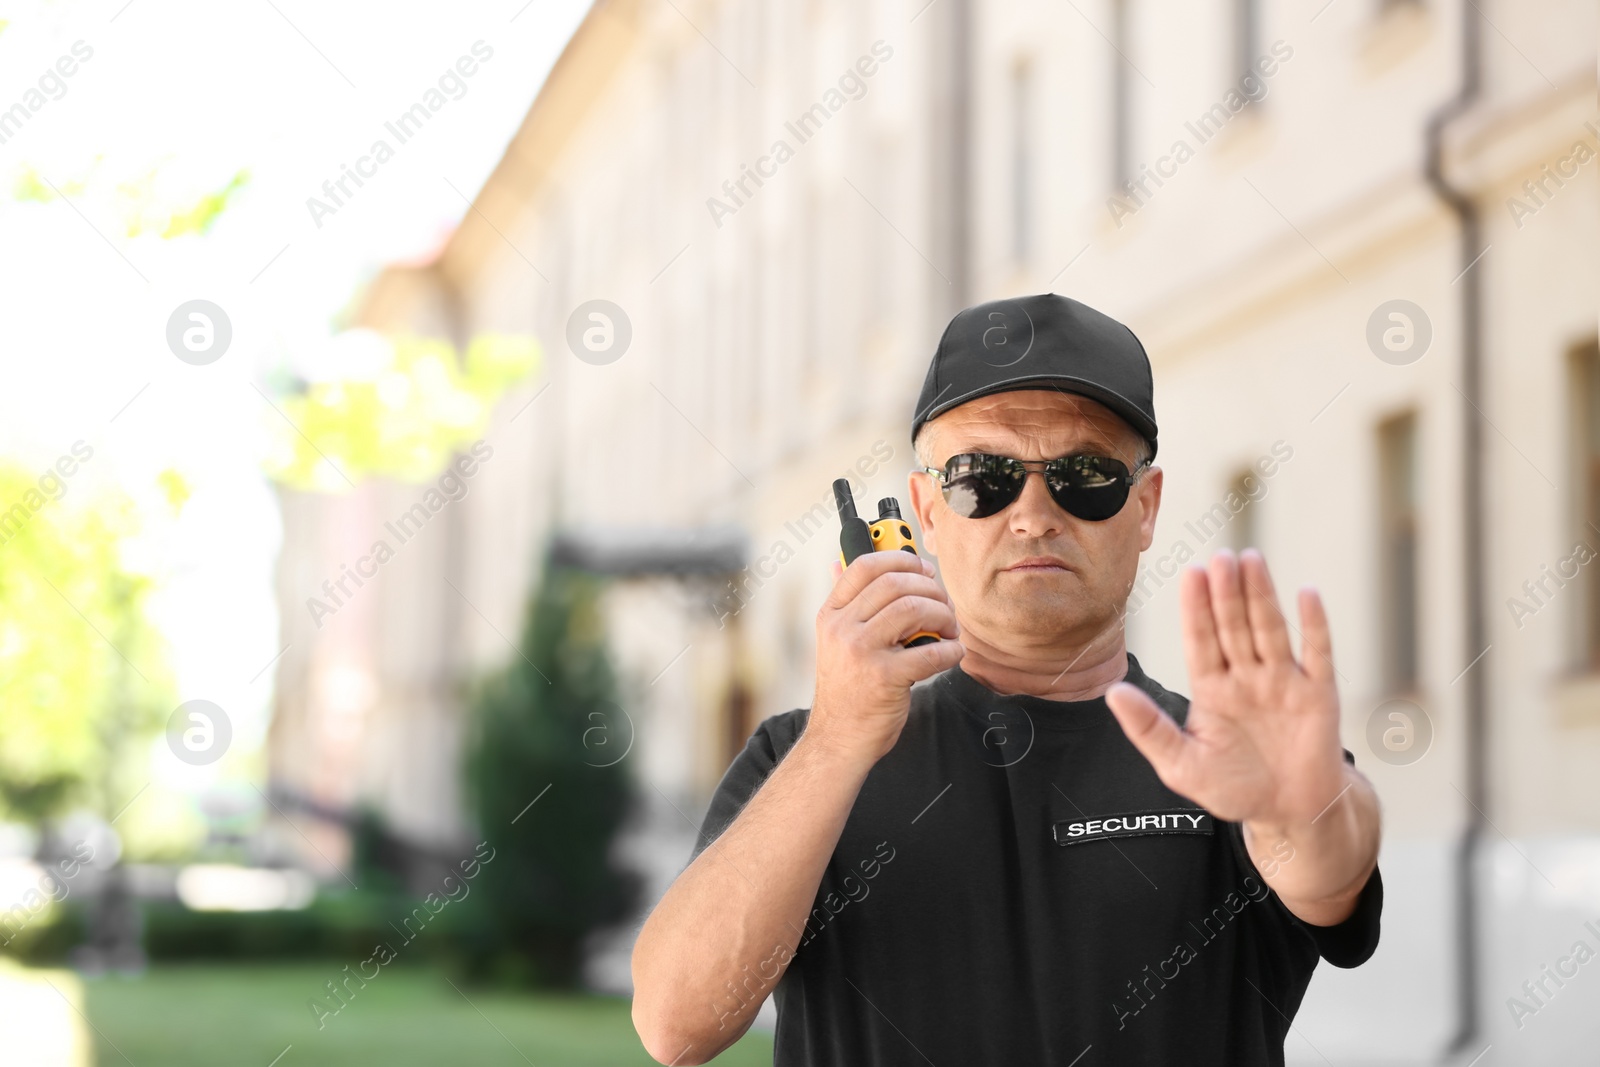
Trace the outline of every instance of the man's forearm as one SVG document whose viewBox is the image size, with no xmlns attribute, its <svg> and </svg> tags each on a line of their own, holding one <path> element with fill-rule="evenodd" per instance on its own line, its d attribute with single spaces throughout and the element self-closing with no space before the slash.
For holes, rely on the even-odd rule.
<svg viewBox="0 0 1600 1067">
<path fill-rule="evenodd" d="M 661 1063 L 702 1064 L 739 1038 L 792 958 L 827 864 L 871 764 L 859 755 L 830 747 L 806 731 L 733 822 L 677 879 L 645 922 L 633 951 L 634 1023 L 651 1054 Z"/>
<path fill-rule="evenodd" d="M 1360 893 L 1375 868 L 1380 840 L 1380 814 L 1375 792 L 1365 776 L 1349 765 L 1345 766 L 1346 790 L 1319 815 L 1304 825 L 1277 824 L 1261 821 L 1245 823 L 1244 838 L 1253 863 L 1289 910 L 1304 921 L 1321 926 L 1335 925 L 1351 915 Z"/>
</svg>

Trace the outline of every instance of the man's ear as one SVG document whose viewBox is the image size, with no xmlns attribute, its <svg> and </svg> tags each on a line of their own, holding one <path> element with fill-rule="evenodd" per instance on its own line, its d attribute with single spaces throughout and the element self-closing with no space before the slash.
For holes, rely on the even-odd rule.
<svg viewBox="0 0 1600 1067">
<path fill-rule="evenodd" d="M 1164 476 L 1164 472 L 1160 467 L 1151 465 L 1140 480 L 1135 490 L 1142 509 L 1140 523 L 1141 552 L 1149 549 L 1153 543 L 1155 526 L 1161 500 Z"/>
<path fill-rule="evenodd" d="M 942 502 L 939 488 L 930 476 L 919 471 L 913 471 L 908 476 L 908 495 L 914 514 L 922 532 L 921 548 L 924 554 L 937 557 L 938 553 L 934 515 L 936 503 Z"/>
</svg>

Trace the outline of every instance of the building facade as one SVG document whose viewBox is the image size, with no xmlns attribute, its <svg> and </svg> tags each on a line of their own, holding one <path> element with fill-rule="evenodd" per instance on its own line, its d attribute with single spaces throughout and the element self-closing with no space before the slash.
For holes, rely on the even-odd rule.
<svg viewBox="0 0 1600 1067">
<path fill-rule="evenodd" d="M 1129 606 L 1129 646 L 1163 684 L 1184 692 L 1175 568 L 1223 547 L 1260 546 L 1282 591 L 1315 583 L 1327 598 L 1344 703 L 1343 739 L 1385 800 L 1386 932 L 1377 958 L 1356 972 L 1319 971 L 1288 1048 L 1294 1061 L 1423 1062 L 1455 1047 L 1465 1062 L 1492 1043 L 1508 1063 L 1558 1062 L 1580 1046 L 1585 992 L 1538 981 L 1582 940 L 1599 947 L 1600 830 L 1600 567 L 1600 381 L 1596 352 L 1600 222 L 1595 7 L 1572 0 L 1335 0 L 1319 7 L 1271 0 L 1111 0 L 1044 6 L 1001 0 L 704 0 L 663 5 L 611 0 L 592 8 L 452 240 L 433 263 L 387 270 L 365 299 L 363 325 L 465 341 L 479 332 L 534 333 L 547 349 L 543 373 L 504 401 L 487 436 L 495 449 L 468 493 L 338 632 L 283 660 L 271 753 L 275 783 L 333 807 L 371 801 L 416 842 L 442 847 L 465 833 L 457 772 L 463 681 L 506 660 L 545 538 L 641 549 L 737 542 L 720 567 L 620 571 L 608 602 L 646 805 L 628 846 L 659 892 L 681 867 L 708 793 L 756 721 L 811 700 L 814 619 L 837 551 L 829 482 L 848 473 L 870 498 L 907 495 L 910 411 L 939 331 L 954 310 L 981 299 L 1049 290 L 1070 295 L 1129 323 L 1152 354 L 1166 483 L 1157 533 Z M 406 487 L 374 486 L 351 498 L 285 497 L 285 618 L 368 525 L 406 507 Z M 624 930 L 596 965 L 601 984 L 626 982 Z"/>
</svg>

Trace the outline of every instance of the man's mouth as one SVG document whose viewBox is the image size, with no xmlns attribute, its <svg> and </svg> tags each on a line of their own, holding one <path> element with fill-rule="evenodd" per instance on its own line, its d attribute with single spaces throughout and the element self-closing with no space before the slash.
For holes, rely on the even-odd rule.
<svg viewBox="0 0 1600 1067">
<path fill-rule="evenodd" d="M 1048 573 L 1054 571 L 1064 572 L 1072 570 L 1064 561 L 1056 557 L 1046 556 L 1031 556 L 1018 561 L 1009 566 L 1004 570 L 1025 573 Z"/>
</svg>

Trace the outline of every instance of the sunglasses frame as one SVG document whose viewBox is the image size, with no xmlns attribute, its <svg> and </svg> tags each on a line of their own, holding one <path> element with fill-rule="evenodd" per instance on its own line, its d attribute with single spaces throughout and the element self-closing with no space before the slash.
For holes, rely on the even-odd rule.
<svg viewBox="0 0 1600 1067">
<path fill-rule="evenodd" d="M 985 516 L 961 516 L 974 519 L 989 518 L 1001 514 L 1019 499 L 1025 486 L 1027 474 L 1035 472 L 1046 478 L 1046 488 L 1054 504 L 1068 514 L 1082 521 L 1099 522 L 1114 517 L 1126 506 L 1127 497 L 1145 469 L 1153 465 L 1153 459 L 1147 457 L 1129 472 L 1124 462 L 1116 457 L 1094 452 L 1076 452 L 1045 461 L 1028 461 L 993 453 L 969 452 L 955 454 L 947 460 L 944 468 L 922 467 L 921 471 L 934 479 L 948 505 L 950 486 L 948 470 L 957 460 L 973 457 L 1001 460 L 1020 466 L 1023 472 L 1016 494 L 1000 509 Z M 1113 462 L 1128 472 L 1108 484 L 1121 484 L 1127 491 L 1116 511 L 1100 519 L 1088 518 L 1077 514 L 1063 505 L 1049 489 L 1049 470 L 1054 465 L 1086 458 Z"/>
</svg>

